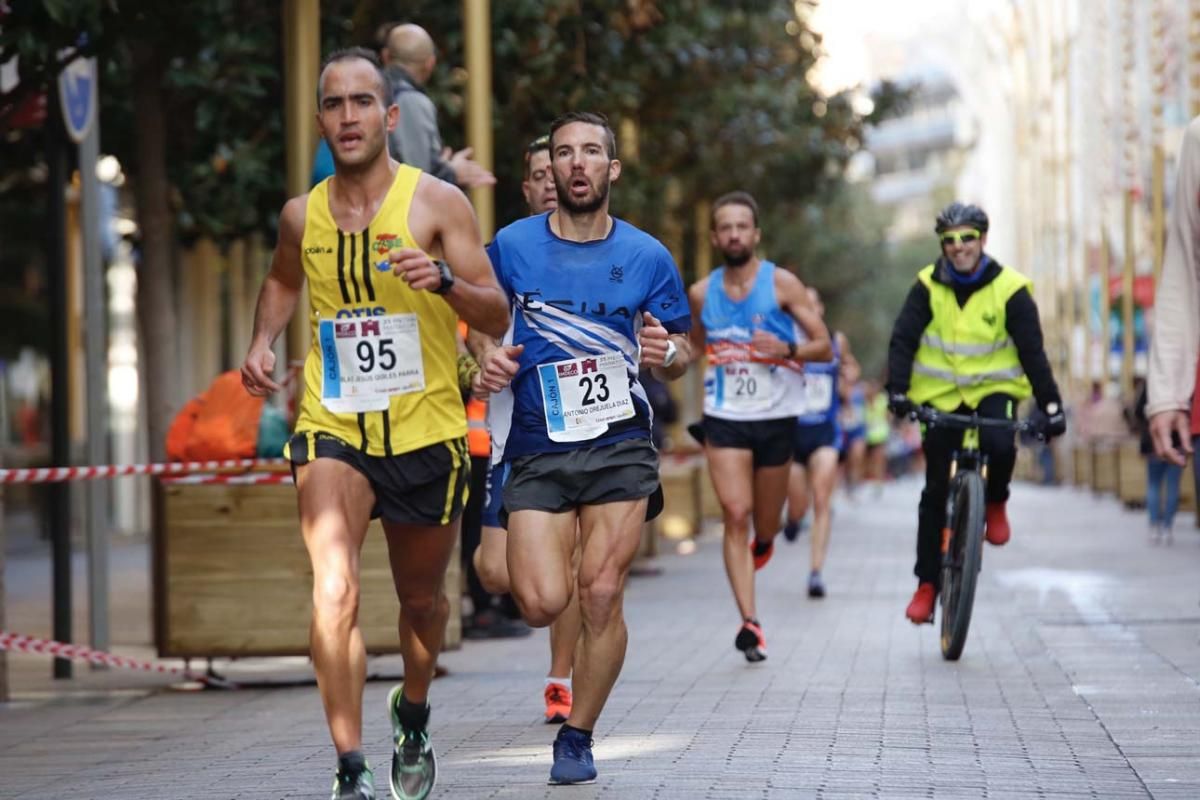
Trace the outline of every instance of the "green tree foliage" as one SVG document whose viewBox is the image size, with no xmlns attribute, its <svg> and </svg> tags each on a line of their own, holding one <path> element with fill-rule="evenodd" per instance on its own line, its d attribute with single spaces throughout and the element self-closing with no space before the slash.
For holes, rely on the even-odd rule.
<svg viewBox="0 0 1200 800">
<path fill-rule="evenodd" d="M 866 274 L 845 265 L 868 262 L 871 250 L 859 254 L 861 221 L 838 204 L 844 164 L 860 145 L 866 122 L 845 96 L 822 97 L 807 79 L 821 45 L 789 0 L 623 0 L 506 0 L 492 3 L 493 105 L 499 220 L 502 224 L 524 214 L 520 191 L 524 146 L 565 109 L 593 109 L 638 124 L 638 159 L 630 159 L 615 198 L 615 210 L 659 234 L 674 220 L 691 229 L 693 203 L 737 187 L 752 190 L 770 214 L 772 228 L 790 237 L 779 244 L 816 286 L 829 287 L 834 308 Z M 119 157 L 137 189 L 148 269 L 172 273 L 170 243 L 205 235 L 222 242 L 251 231 L 272 232 L 284 192 L 281 26 L 279 5 L 222 0 L 46 0 L 36 3 L 11 3 L 0 28 L 0 62 L 20 55 L 23 92 L 48 86 L 65 58 L 60 51 L 77 47 L 101 59 L 102 149 Z M 462 3 L 442 0 L 408 0 L 400 13 L 430 30 L 439 47 L 441 65 L 428 89 L 439 107 L 446 144 L 465 146 Z M 378 27 L 398 11 L 384 0 L 322 0 L 322 50 L 357 44 L 375 47 Z M 834 239 L 793 248 L 794 228 Z M 875 118 L 891 113 L 897 94 L 877 98 Z M 665 190 L 669 179 L 679 189 L 680 206 L 668 209 Z M 30 158 L 38 150 L 37 134 L 20 134 Z M 0 180 L 15 167 L 7 142 Z M 796 223 L 814 214 L 826 224 Z M 0 132 L 7 99 L 0 96 Z"/>
</svg>

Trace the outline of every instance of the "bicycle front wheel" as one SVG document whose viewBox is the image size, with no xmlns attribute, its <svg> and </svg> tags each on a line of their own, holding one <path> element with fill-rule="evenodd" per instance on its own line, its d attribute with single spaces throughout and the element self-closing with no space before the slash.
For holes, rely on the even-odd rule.
<svg viewBox="0 0 1200 800">
<path fill-rule="evenodd" d="M 952 497 L 949 547 L 943 558 L 940 595 L 941 605 L 941 650 L 945 660 L 957 660 L 963 651 L 971 618 L 975 591 L 981 563 L 985 516 L 984 482 L 979 473 L 974 471 L 964 471 L 957 476 L 951 487 Z"/>
</svg>

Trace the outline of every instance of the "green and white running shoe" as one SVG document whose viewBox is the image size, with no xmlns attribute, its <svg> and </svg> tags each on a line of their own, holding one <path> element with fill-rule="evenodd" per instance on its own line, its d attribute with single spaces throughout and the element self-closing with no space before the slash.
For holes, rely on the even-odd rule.
<svg viewBox="0 0 1200 800">
<path fill-rule="evenodd" d="M 435 754 L 426 730 L 415 731 L 407 730 L 401 725 L 398 715 L 397 706 L 402 696 L 403 686 L 402 682 L 391 689 L 387 700 L 393 735 L 393 754 L 390 781 L 391 796 L 395 800 L 423 800 L 429 796 L 436 782 L 436 763 Z"/>
<path fill-rule="evenodd" d="M 356 773 L 348 773 L 339 768 L 336 774 L 332 790 L 331 800 L 376 800 L 376 796 L 372 769 L 368 766 Z"/>
</svg>

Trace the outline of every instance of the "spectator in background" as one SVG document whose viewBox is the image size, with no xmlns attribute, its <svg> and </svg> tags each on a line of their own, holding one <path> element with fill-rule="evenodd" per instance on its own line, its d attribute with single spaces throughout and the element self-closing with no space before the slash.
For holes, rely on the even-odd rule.
<svg viewBox="0 0 1200 800">
<path fill-rule="evenodd" d="M 1181 144 L 1175 193 L 1170 211 L 1166 249 L 1160 284 L 1156 292 L 1154 325 L 1152 331 L 1147 388 L 1148 396 L 1145 412 L 1149 420 L 1149 433 L 1157 456 L 1181 467 L 1194 449 L 1195 438 L 1200 434 L 1200 398 L 1194 394 L 1200 362 L 1200 254 L 1196 253 L 1200 230 L 1200 116 L 1189 122 Z"/>
<path fill-rule="evenodd" d="M 401 108 L 397 125 L 389 134 L 389 151 L 394 158 L 462 188 L 495 184 L 493 174 L 473 160 L 471 148 L 454 152 L 443 146 L 437 122 L 436 108 L 423 88 L 431 76 L 437 60 L 433 41 L 427 32 L 418 25 L 408 23 L 391 26 L 381 55 L 392 89 L 394 102 Z"/>
<path fill-rule="evenodd" d="M 1146 460 L 1147 474 L 1146 500 L 1149 518 L 1149 533 L 1152 544 L 1172 543 L 1174 518 L 1179 505 L 1180 483 L 1183 467 L 1156 454 L 1146 413 L 1147 399 L 1147 383 L 1139 379 L 1137 397 L 1134 406 L 1131 420 L 1140 440 L 1139 451 Z M 1173 446 L 1178 449 L 1179 439 L 1175 437 Z"/>
</svg>

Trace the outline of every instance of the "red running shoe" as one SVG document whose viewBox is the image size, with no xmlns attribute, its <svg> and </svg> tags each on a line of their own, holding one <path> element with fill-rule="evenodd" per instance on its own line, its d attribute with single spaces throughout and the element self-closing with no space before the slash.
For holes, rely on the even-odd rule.
<svg viewBox="0 0 1200 800">
<path fill-rule="evenodd" d="M 753 559 L 754 567 L 756 571 L 762 569 L 771 558 L 773 554 L 774 546 L 774 540 L 765 543 L 758 540 L 757 537 L 752 537 L 749 544 Z"/>
<path fill-rule="evenodd" d="M 988 502 L 986 506 L 986 518 L 985 537 L 988 542 L 995 546 L 1001 546 L 1009 541 L 1011 533 L 1010 527 L 1006 515 L 1006 502 Z"/>
<path fill-rule="evenodd" d="M 572 705 L 572 692 L 566 685 L 556 682 L 548 682 L 544 691 L 545 707 L 545 722 L 549 724 L 566 722 L 570 714 Z"/>
<path fill-rule="evenodd" d="M 935 586 L 929 582 L 920 582 L 916 591 L 905 612 L 908 619 L 915 624 L 933 623 L 934 605 L 937 593 Z"/>
</svg>

